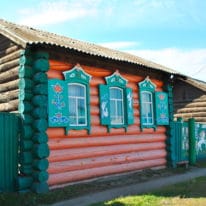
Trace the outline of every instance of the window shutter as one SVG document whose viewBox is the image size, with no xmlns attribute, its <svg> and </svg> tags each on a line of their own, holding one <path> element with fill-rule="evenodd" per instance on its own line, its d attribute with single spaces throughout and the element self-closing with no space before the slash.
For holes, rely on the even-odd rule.
<svg viewBox="0 0 206 206">
<path fill-rule="evenodd" d="M 107 85 L 99 85 L 100 105 L 100 112 L 101 124 L 104 125 L 110 125 L 110 110 L 109 93 L 109 89 Z"/>
<path fill-rule="evenodd" d="M 132 89 L 130 88 L 126 88 L 126 99 L 125 97 L 126 105 L 126 121 L 128 125 L 133 124 L 134 122 L 134 117 L 133 104 L 133 100 Z"/>
<path fill-rule="evenodd" d="M 68 114 L 69 116 L 68 107 L 68 87 L 66 82 L 62 80 L 54 79 L 52 79 L 48 81 L 48 118 L 49 126 L 52 127 L 66 127 L 69 125 L 69 121 Z"/>
<path fill-rule="evenodd" d="M 168 102 L 168 94 L 164 92 L 156 92 L 155 95 L 155 103 L 156 109 L 155 107 L 156 117 L 156 124 L 159 125 L 168 125 L 169 123 L 169 119 Z"/>
</svg>

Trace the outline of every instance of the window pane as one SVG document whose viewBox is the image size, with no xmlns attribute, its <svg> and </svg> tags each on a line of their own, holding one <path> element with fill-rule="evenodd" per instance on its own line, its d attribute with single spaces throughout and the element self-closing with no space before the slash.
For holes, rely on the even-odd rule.
<svg viewBox="0 0 206 206">
<path fill-rule="evenodd" d="M 69 96 L 84 97 L 84 86 L 74 84 L 70 84 L 69 87 Z"/>
<path fill-rule="evenodd" d="M 83 117 L 78 119 L 78 124 L 81 125 L 85 125 L 86 123 L 86 119 Z"/>
<path fill-rule="evenodd" d="M 69 84 L 69 111 L 70 125 L 75 126 L 79 126 L 86 125 L 86 103 L 85 105 L 86 99 L 86 89 L 84 85 L 74 84 Z"/>
<path fill-rule="evenodd" d="M 110 97 L 113 98 L 118 99 L 122 99 L 122 90 L 117 88 L 110 88 Z"/>
<path fill-rule="evenodd" d="M 110 88 L 110 110 L 111 124 L 122 124 L 124 123 L 124 119 L 123 100 L 123 91 L 122 89 L 113 87 L 114 88 Z"/>
<path fill-rule="evenodd" d="M 85 116 L 85 100 L 83 99 L 78 99 L 78 115 L 81 116 Z"/>
<path fill-rule="evenodd" d="M 142 92 L 141 99 L 142 97 L 142 102 L 141 106 L 142 110 L 141 109 L 142 113 L 142 118 L 143 124 L 148 125 L 152 125 L 154 121 L 153 118 L 154 118 L 153 113 L 153 108 L 152 93 L 150 92 Z"/>
<path fill-rule="evenodd" d="M 69 101 L 69 116 L 76 116 L 76 108 L 75 110 L 76 106 L 76 102 L 75 98 L 71 98 L 70 96 Z"/>
</svg>

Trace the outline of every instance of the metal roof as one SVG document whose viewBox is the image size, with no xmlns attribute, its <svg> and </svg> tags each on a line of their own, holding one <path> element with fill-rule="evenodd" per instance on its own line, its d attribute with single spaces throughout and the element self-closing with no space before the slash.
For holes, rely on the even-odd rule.
<svg viewBox="0 0 206 206">
<path fill-rule="evenodd" d="M 54 46 L 77 51 L 82 53 L 106 58 L 108 59 L 140 65 L 156 70 L 162 71 L 171 74 L 177 74 L 183 76 L 185 76 L 174 70 L 153 62 L 152 62 L 131 54 L 115 50 L 107 48 L 91 43 L 81 41 L 52 33 L 47 32 L 39 30 L 26 26 L 16 24 L 0 19 L 0 33 L 23 47 L 26 48 L 27 45 L 33 45 L 37 44 Z"/>
</svg>

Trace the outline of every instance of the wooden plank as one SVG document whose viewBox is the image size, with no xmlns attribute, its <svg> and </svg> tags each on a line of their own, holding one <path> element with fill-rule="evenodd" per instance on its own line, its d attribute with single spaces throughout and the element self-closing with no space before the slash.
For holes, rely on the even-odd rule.
<svg viewBox="0 0 206 206">
<path fill-rule="evenodd" d="M 13 67 L 5 71 L 0 73 L 0 83 L 6 82 L 7 80 L 7 82 L 11 80 L 18 79 L 18 75 L 19 67 L 17 66 L 18 67 Z"/>
<path fill-rule="evenodd" d="M 3 92 L 1 93 L 0 98 L 0 103 L 2 103 L 9 102 L 9 101 L 14 99 L 18 99 L 19 90 L 17 89 L 15 90 Z"/>
</svg>

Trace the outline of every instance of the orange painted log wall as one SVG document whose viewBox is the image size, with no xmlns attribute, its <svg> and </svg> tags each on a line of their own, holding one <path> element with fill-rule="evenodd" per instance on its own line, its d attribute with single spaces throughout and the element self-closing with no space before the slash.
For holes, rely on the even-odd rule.
<svg viewBox="0 0 206 206">
<path fill-rule="evenodd" d="M 49 185 L 53 187 L 59 185 L 92 178 L 108 175 L 156 167 L 164 167 L 166 164 L 166 151 L 165 146 L 166 134 L 166 128 L 162 126 L 158 127 L 156 131 L 152 129 L 145 129 L 140 132 L 139 104 L 138 95 L 138 82 L 142 81 L 145 78 L 140 76 L 126 73 L 120 71 L 121 75 L 129 81 L 127 86 L 133 89 L 134 107 L 134 124 L 128 127 L 127 133 L 123 128 L 113 129 L 112 128 L 109 134 L 106 127 L 100 124 L 100 119 L 98 85 L 106 83 L 104 77 L 111 75 L 114 71 L 105 68 L 89 67 L 85 65 L 81 65 L 85 72 L 86 72 L 92 76 L 90 86 L 91 134 L 89 135 L 86 130 L 71 130 L 67 136 L 63 128 L 48 128 L 47 132 L 49 139 L 50 154 L 49 159 L 49 179 L 48 181 Z M 48 72 L 48 78 L 54 78 L 63 79 L 62 72 L 73 68 L 74 65 L 67 63 L 54 60 L 50 60 L 50 69 Z M 162 91 L 163 82 L 160 81 L 151 77 L 151 79 L 157 86 L 158 91 Z"/>
</svg>

